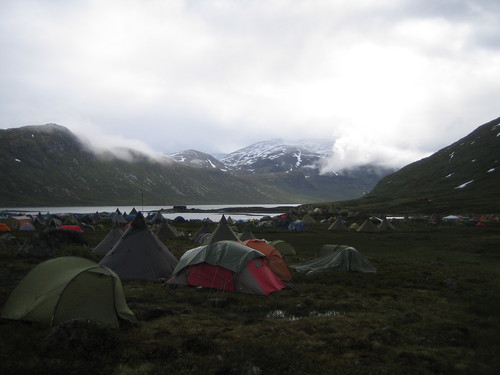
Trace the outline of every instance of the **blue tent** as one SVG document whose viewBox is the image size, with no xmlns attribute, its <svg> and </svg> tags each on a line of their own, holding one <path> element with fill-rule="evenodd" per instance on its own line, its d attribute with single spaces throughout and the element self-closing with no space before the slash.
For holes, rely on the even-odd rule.
<svg viewBox="0 0 500 375">
<path fill-rule="evenodd" d="M 303 222 L 300 219 L 289 224 L 288 229 L 290 231 L 301 231 L 305 230 L 305 226 Z"/>
</svg>

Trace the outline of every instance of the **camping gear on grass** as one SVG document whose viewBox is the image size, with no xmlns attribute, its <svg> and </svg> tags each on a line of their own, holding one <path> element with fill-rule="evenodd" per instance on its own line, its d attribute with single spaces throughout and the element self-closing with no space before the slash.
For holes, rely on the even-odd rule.
<svg viewBox="0 0 500 375">
<path fill-rule="evenodd" d="M 351 271 L 364 272 L 376 272 L 376 268 L 372 267 L 368 262 L 357 250 L 350 246 L 346 245 L 324 245 L 318 254 L 319 257 L 315 259 L 290 266 L 290 267 L 298 272 L 308 275 L 324 272 L 340 271 L 347 272 Z"/>
</svg>

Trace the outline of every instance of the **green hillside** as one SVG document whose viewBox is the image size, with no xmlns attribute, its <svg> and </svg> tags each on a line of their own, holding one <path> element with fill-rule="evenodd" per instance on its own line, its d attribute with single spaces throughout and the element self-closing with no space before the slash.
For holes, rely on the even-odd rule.
<svg viewBox="0 0 500 375">
<path fill-rule="evenodd" d="M 462 211 L 470 213 L 479 212 L 500 212 L 500 117 L 481 126 L 465 137 L 445 148 L 428 157 L 413 163 L 382 179 L 370 193 L 359 200 L 339 202 L 338 205 L 368 211 L 411 213 L 411 212 L 442 213 Z"/>
</svg>

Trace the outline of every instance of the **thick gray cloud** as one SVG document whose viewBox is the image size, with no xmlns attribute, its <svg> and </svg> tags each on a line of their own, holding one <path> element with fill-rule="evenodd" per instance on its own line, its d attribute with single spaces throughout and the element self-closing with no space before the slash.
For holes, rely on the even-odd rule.
<svg viewBox="0 0 500 375">
<path fill-rule="evenodd" d="M 82 134 L 99 146 L 113 145 L 132 146 L 148 151 L 168 153 L 190 148 L 212 153 L 229 152 L 257 141 L 273 138 L 314 138 L 331 139 L 336 154 L 326 168 L 331 171 L 371 161 L 388 166 L 401 166 L 429 154 L 467 134 L 481 124 L 497 117 L 500 92 L 499 6 L 496 1 L 351 0 L 239 1 L 86 0 L 66 1 L 5 0 L 0 3 L 0 124 L 2 128 L 56 122 Z"/>
</svg>

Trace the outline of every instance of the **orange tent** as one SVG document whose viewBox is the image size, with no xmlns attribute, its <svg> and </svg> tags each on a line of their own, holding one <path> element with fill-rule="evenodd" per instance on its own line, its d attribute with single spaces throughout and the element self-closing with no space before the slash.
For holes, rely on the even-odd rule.
<svg viewBox="0 0 500 375">
<path fill-rule="evenodd" d="M 4 223 L 0 223 L 0 231 L 11 231 L 11 229 Z"/>
<path fill-rule="evenodd" d="M 268 266 L 271 271 L 282 280 L 287 281 L 291 280 L 292 276 L 290 272 L 286 263 L 281 255 L 278 250 L 263 240 L 253 239 L 248 240 L 244 241 L 242 243 L 251 248 L 261 252 L 265 255 L 268 260 Z"/>
</svg>

